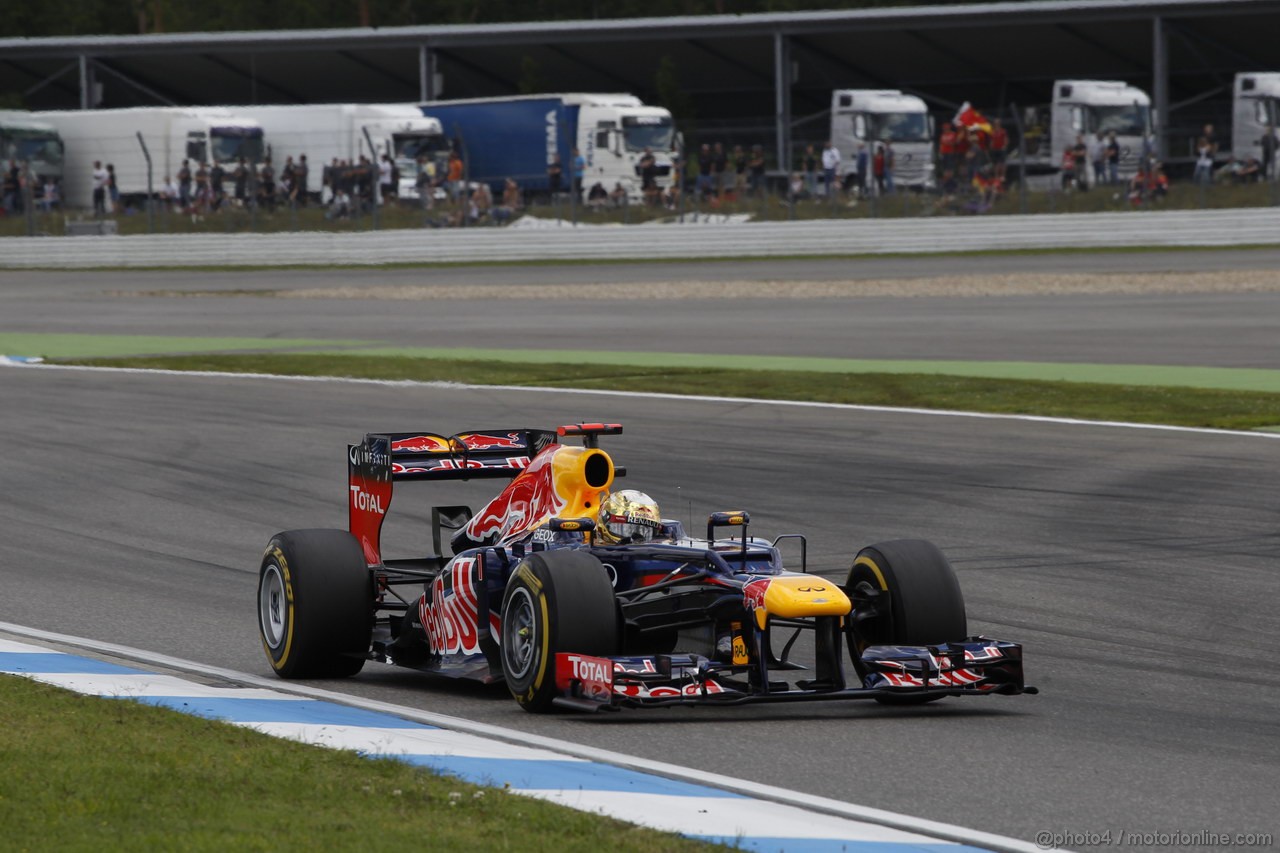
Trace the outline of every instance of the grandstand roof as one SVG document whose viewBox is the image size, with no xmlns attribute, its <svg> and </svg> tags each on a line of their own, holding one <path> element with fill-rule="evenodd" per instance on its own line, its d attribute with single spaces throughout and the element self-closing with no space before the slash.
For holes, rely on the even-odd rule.
<svg viewBox="0 0 1280 853">
<path fill-rule="evenodd" d="M 631 91 L 648 101 L 658 100 L 655 76 L 661 57 L 670 57 L 701 127 L 729 135 L 773 127 L 779 106 L 775 83 L 780 72 L 791 77 L 789 110 L 797 140 L 820 125 L 833 88 L 901 88 L 920 95 L 941 113 L 966 100 L 993 110 L 1048 100 L 1050 80 L 1066 77 L 1120 79 L 1153 91 L 1158 68 L 1155 20 L 1161 20 L 1169 115 L 1193 123 L 1222 109 L 1235 71 L 1271 70 L 1280 0 L 1034 0 L 1010 2 L 763 14 L 382 28 L 0 39 L 0 92 L 22 92 L 31 108 L 73 108 L 81 104 L 80 56 L 103 90 L 101 105 L 416 101 L 431 93 L 447 98 L 507 95 L 533 85 L 541 91 Z M 423 73 L 424 48 L 440 77 L 439 92 L 430 91 L 436 78 Z M 790 62 L 777 63 L 780 41 Z"/>
</svg>

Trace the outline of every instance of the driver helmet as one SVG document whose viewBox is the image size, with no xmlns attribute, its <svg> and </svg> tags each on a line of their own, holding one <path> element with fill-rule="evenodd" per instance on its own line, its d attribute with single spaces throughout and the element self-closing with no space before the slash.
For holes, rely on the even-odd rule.
<svg viewBox="0 0 1280 853">
<path fill-rule="evenodd" d="M 661 529 L 661 515 L 657 502 L 643 492 L 628 489 L 612 493 L 603 501 L 598 515 L 596 531 L 599 538 L 607 544 L 621 544 L 652 541 Z"/>
</svg>

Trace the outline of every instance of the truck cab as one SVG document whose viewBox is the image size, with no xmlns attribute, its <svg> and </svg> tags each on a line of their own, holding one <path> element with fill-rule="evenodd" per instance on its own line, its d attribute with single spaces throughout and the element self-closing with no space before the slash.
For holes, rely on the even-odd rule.
<svg viewBox="0 0 1280 853">
<path fill-rule="evenodd" d="M 1078 135 L 1087 138 L 1101 132 L 1106 139 L 1114 132 L 1120 149 L 1119 176 L 1123 179 L 1130 177 L 1136 172 L 1141 161 L 1145 144 L 1153 128 L 1149 95 L 1142 90 L 1122 82 L 1070 80 L 1055 82 L 1051 107 L 1051 131 L 1044 154 L 1052 165 L 1060 163 L 1064 150 L 1074 145 Z"/>
<path fill-rule="evenodd" d="M 362 126 L 378 148 L 374 160 L 384 153 L 390 154 L 399 174 L 398 196 L 402 199 L 418 198 L 418 180 L 421 169 L 425 169 L 430 176 L 443 175 L 447 170 L 450 148 L 449 140 L 444 136 L 442 125 L 438 119 L 421 115 L 414 117 L 366 118 Z M 357 150 L 363 141 L 357 140 Z"/>
<path fill-rule="evenodd" d="M 886 140 L 893 144 L 895 184 L 927 189 L 935 184 L 932 144 L 934 125 L 923 99 L 897 90 L 866 90 L 846 89 L 832 91 L 830 139 L 841 155 L 842 172 L 848 173 L 854 171 L 859 147 L 864 145 L 869 156 L 874 156 L 876 145 Z"/>
<path fill-rule="evenodd" d="M 262 161 L 265 155 L 265 139 L 263 130 L 256 121 L 228 113 L 224 114 L 197 109 L 190 114 L 180 115 L 174 119 L 174 130 L 181 132 L 185 130 L 185 158 L 194 163 L 216 163 L 228 170 L 234 169 L 240 158 L 244 158 L 247 164 L 256 164 Z M 176 172 L 178 164 L 170 164 L 169 172 Z"/>
<path fill-rule="evenodd" d="M 1272 160 L 1274 164 L 1275 142 L 1280 140 L 1277 128 L 1280 124 L 1280 72 L 1252 72 L 1236 74 L 1233 90 L 1232 154 L 1239 162 L 1254 158 L 1265 164 L 1263 141 L 1269 129 L 1273 139 Z"/>
<path fill-rule="evenodd" d="M 40 121 L 29 113 L 18 111 L 0 111 L 0 165 L 7 169 L 11 160 L 21 167 L 23 163 L 37 179 L 37 185 L 32 188 L 33 198 L 41 199 L 45 183 L 51 182 L 60 186 L 62 182 L 64 148 L 62 139 L 54 126 Z"/>
<path fill-rule="evenodd" d="M 639 98 L 629 95 L 577 95 L 579 106 L 579 138 L 577 146 L 585 160 L 584 191 L 598 181 L 609 191 L 620 182 L 633 201 L 643 197 L 639 164 L 646 148 L 654 154 L 658 187 L 668 186 L 671 178 L 672 156 L 677 150 L 678 142 L 671 113 L 664 108 L 644 105 Z"/>
</svg>

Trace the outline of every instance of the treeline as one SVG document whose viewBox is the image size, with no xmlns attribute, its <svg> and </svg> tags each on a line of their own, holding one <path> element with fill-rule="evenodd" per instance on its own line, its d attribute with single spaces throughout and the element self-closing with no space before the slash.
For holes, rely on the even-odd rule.
<svg viewBox="0 0 1280 853">
<path fill-rule="evenodd" d="M 209 32 L 425 25 L 730 14 L 926 5 L 918 0 L 269 0 L 218 0 L 201 4 L 187 0 L 6 0 L 0 4 L 0 37 L 27 37 L 185 32 Z"/>
</svg>

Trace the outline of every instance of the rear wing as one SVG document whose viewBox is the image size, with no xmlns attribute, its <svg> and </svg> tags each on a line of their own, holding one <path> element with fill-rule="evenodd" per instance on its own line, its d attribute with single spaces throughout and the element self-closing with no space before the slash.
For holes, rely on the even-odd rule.
<svg viewBox="0 0 1280 853">
<path fill-rule="evenodd" d="M 366 439 L 385 437 L 389 444 L 391 475 L 392 480 L 447 480 L 514 476 L 527 467 L 530 461 L 547 446 L 555 442 L 557 434 L 551 430 L 515 429 L 473 431 L 447 436 L 427 432 L 395 433 L 379 436 L 369 435 Z"/>
<path fill-rule="evenodd" d="M 555 431 L 523 429 L 480 430 L 445 436 L 429 432 L 369 433 L 361 444 L 348 447 L 349 530 L 360 542 L 369 565 L 380 563 L 380 530 L 391 501 L 393 481 L 412 480 L 442 481 L 481 478 L 512 478 L 524 470 L 535 456 L 558 439 Z"/>
</svg>

